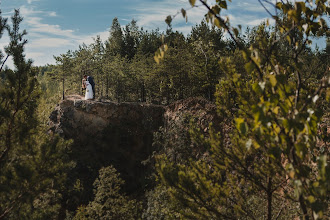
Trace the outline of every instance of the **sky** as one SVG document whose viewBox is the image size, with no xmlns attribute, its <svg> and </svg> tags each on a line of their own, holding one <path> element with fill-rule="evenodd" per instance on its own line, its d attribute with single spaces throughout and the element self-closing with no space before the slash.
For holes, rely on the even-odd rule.
<svg viewBox="0 0 330 220">
<path fill-rule="evenodd" d="M 123 27 L 133 19 L 136 20 L 139 27 L 145 30 L 150 30 L 158 28 L 161 32 L 166 30 L 167 26 L 164 21 L 167 16 L 177 14 L 182 8 L 187 9 L 188 23 L 179 13 L 174 19 L 172 25 L 174 31 L 178 31 L 188 34 L 193 26 L 199 23 L 203 18 L 206 11 L 203 7 L 191 8 L 188 0 L 0 0 L 0 6 L 3 16 L 8 18 L 13 15 L 14 9 L 20 9 L 20 12 L 24 19 L 22 23 L 22 29 L 26 29 L 29 34 L 25 37 L 29 40 L 26 46 L 26 57 L 34 60 L 34 65 L 38 66 L 55 63 L 53 56 L 58 56 L 65 53 L 69 50 L 75 50 L 83 43 L 88 44 L 92 43 L 94 38 L 99 35 L 104 42 L 108 37 L 113 18 L 117 17 L 122 27 Z M 270 17 L 258 2 L 258 0 L 233 0 L 228 6 L 228 11 L 224 12 L 223 16 L 228 16 L 232 25 L 252 26 L 256 25 Z M 8 38 L 4 35 L 0 40 L 0 50 L 8 43 Z M 317 41 L 319 48 L 325 48 L 325 40 Z M 215 0 L 208 0 L 209 4 Z M 10 61 L 8 65 L 10 67 Z"/>
</svg>

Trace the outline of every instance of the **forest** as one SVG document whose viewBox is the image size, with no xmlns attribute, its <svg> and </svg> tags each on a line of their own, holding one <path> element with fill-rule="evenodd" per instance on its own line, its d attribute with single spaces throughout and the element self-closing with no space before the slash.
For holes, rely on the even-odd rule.
<svg viewBox="0 0 330 220">
<path fill-rule="evenodd" d="M 17 8 L 9 20 L 0 14 L 0 38 L 9 35 L 9 41 L 0 56 L 0 219 L 239 219 L 330 219 L 330 184 L 329 152 L 330 148 L 330 39 L 329 22 L 330 6 L 328 0 L 284 1 L 259 1 L 255 3 L 274 7 L 276 14 L 269 12 L 269 19 L 252 28 L 234 27 L 221 13 L 227 9 L 227 0 L 218 0 L 212 3 L 202 0 L 188 0 L 187 7 L 195 8 L 197 3 L 208 11 L 204 19 L 193 27 L 188 35 L 173 30 L 171 23 L 179 15 L 189 19 L 189 11 L 184 9 L 177 15 L 170 15 L 164 19 L 168 26 L 167 31 L 147 30 L 138 26 L 134 19 L 123 28 L 116 17 L 111 21 L 108 39 L 103 41 L 96 35 L 91 45 L 82 44 L 76 49 L 54 57 L 56 65 L 34 66 L 32 61 L 25 58 L 26 36 L 29 30 L 21 30 L 20 25 L 24 19 Z M 74 141 L 49 132 L 49 117 L 56 104 L 69 95 L 82 94 L 81 83 L 84 74 L 93 76 L 96 83 L 96 102 L 107 100 L 117 103 L 142 103 L 167 106 L 177 101 L 192 98 L 204 99 L 215 105 L 220 122 L 215 126 L 211 121 L 207 133 L 201 131 L 192 118 L 182 118 L 168 129 L 161 128 L 153 134 L 153 146 L 156 150 L 143 163 L 148 164 L 147 177 L 133 192 L 114 164 L 106 163 L 99 167 L 90 168 L 90 174 L 83 174 L 80 160 L 88 158 Z M 315 38 L 327 41 L 325 49 L 313 48 Z M 9 58 L 13 60 L 14 68 L 10 69 L 5 64 Z M 86 164 L 94 163 L 91 158 Z"/>
</svg>

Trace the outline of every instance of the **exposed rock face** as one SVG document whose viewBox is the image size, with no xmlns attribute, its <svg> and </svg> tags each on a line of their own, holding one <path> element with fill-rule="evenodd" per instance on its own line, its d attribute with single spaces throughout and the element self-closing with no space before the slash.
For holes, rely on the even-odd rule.
<svg viewBox="0 0 330 220">
<path fill-rule="evenodd" d="M 73 183 L 78 179 L 84 186 L 84 190 L 92 190 L 91 186 L 98 174 L 98 170 L 102 167 L 114 165 L 121 174 L 122 178 L 125 179 L 127 188 L 125 190 L 132 193 L 143 186 L 146 167 L 141 164 L 142 161 L 147 159 L 152 152 L 153 132 L 157 131 L 159 127 L 164 125 L 164 121 L 163 117 L 165 110 L 163 106 L 133 103 L 116 103 L 107 101 L 105 102 L 86 100 L 79 96 L 70 96 L 58 104 L 50 116 L 50 130 L 61 135 L 66 139 L 73 139 L 74 141 L 70 156 L 77 165 L 71 176 L 76 176 L 72 181 Z"/>
<path fill-rule="evenodd" d="M 128 186 L 125 190 L 132 193 L 137 189 L 144 188 L 145 182 L 146 168 L 140 163 L 149 157 L 154 150 L 152 145 L 153 139 L 153 133 L 157 131 L 162 126 L 166 126 L 171 121 L 176 120 L 184 114 L 195 115 L 202 129 L 206 132 L 209 123 L 215 120 L 218 121 L 215 105 L 203 99 L 190 99 L 176 102 L 167 107 L 163 106 L 137 103 L 121 103 L 84 100 L 79 96 L 70 96 L 65 100 L 61 101 L 51 114 L 50 119 L 51 131 L 61 134 L 65 138 L 74 140 L 71 158 L 77 162 L 76 173 L 80 173 L 77 179 L 83 179 L 87 188 L 91 186 L 97 175 L 97 172 L 101 167 L 113 164 L 125 180 Z"/>
<path fill-rule="evenodd" d="M 164 114 L 165 126 L 171 122 L 171 121 L 175 121 L 179 120 L 182 116 L 187 115 L 194 117 L 197 124 L 202 130 L 202 131 L 206 133 L 208 132 L 209 125 L 212 121 L 214 128 L 219 129 L 219 125 L 221 121 L 220 117 L 217 114 L 217 110 L 215 104 L 205 99 L 201 98 L 187 98 L 189 99 L 177 101 L 166 107 L 166 110 Z"/>
<path fill-rule="evenodd" d="M 168 106 L 164 106 L 138 103 L 117 103 L 108 101 L 104 102 L 85 100 L 80 96 L 69 96 L 67 99 L 60 102 L 50 116 L 50 130 L 61 135 L 66 138 L 82 142 L 92 139 L 100 138 L 109 127 L 116 127 L 121 130 L 128 130 L 131 138 L 132 136 L 137 144 L 145 147 L 151 144 L 149 135 L 158 130 L 160 126 L 165 126 L 171 121 L 177 120 L 184 115 L 189 115 L 197 118 L 197 123 L 206 131 L 210 122 L 219 122 L 220 120 L 216 112 L 216 107 L 213 103 L 201 98 L 190 98 L 186 100 L 178 101 Z M 114 136 L 114 134 L 108 133 L 107 136 Z M 116 142 L 111 144 L 121 144 Z"/>
<path fill-rule="evenodd" d="M 62 135 L 66 138 L 70 138 L 82 140 L 99 137 L 99 136 L 107 127 L 122 127 L 120 128 L 128 127 L 140 140 L 138 142 L 143 143 L 143 133 L 151 133 L 155 131 L 164 124 L 163 117 L 165 109 L 163 106 L 134 103 L 127 103 L 103 102 L 87 100 L 83 100 L 81 96 L 70 96 L 65 100 L 61 101 L 59 104 L 51 114 L 50 119 L 51 130 Z"/>
</svg>

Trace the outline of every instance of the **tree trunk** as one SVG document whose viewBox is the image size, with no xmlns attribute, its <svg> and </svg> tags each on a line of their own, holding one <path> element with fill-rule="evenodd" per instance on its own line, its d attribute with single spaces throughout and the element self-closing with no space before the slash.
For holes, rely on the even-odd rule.
<svg viewBox="0 0 330 220">
<path fill-rule="evenodd" d="M 109 78 L 107 75 L 106 80 L 106 98 L 110 97 L 109 96 L 109 92 L 108 94 L 109 90 Z"/>
<path fill-rule="evenodd" d="M 272 219 L 272 178 L 270 177 L 266 178 L 268 179 L 267 190 L 267 219 L 270 220 Z"/>
<path fill-rule="evenodd" d="M 301 207 L 303 214 L 303 220 L 309 220 L 309 218 L 306 205 L 302 195 L 300 195 L 299 198 L 300 207 Z"/>
<path fill-rule="evenodd" d="M 142 86 L 141 99 L 142 103 L 143 102 L 147 101 L 145 99 L 145 86 L 143 81 Z"/>
<path fill-rule="evenodd" d="M 62 100 L 66 99 L 65 98 L 65 89 L 64 84 L 65 80 L 63 76 L 62 84 L 63 88 L 62 86 Z"/>
</svg>

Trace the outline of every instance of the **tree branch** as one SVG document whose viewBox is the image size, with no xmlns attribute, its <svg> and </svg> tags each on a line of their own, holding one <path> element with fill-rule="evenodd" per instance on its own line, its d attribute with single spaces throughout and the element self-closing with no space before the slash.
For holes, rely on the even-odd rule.
<svg viewBox="0 0 330 220">
<path fill-rule="evenodd" d="M 230 36 L 230 37 L 234 42 L 239 49 L 243 51 L 247 52 L 247 50 L 234 36 L 229 27 L 221 17 L 216 14 L 204 0 L 200 0 L 201 3 L 207 8 L 209 12 L 211 12 L 214 16 L 221 24 L 228 33 Z M 251 61 L 255 66 L 258 72 L 260 80 L 261 78 L 262 80 L 263 76 L 262 72 L 260 68 L 254 60 L 249 56 L 248 57 L 249 61 Z"/>
<path fill-rule="evenodd" d="M 6 59 L 4 61 L 1 66 L 0 71 L 1 72 L 4 66 L 4 65 L 9 57 L 11 55 L 7 55 Z"/>
</svg>

